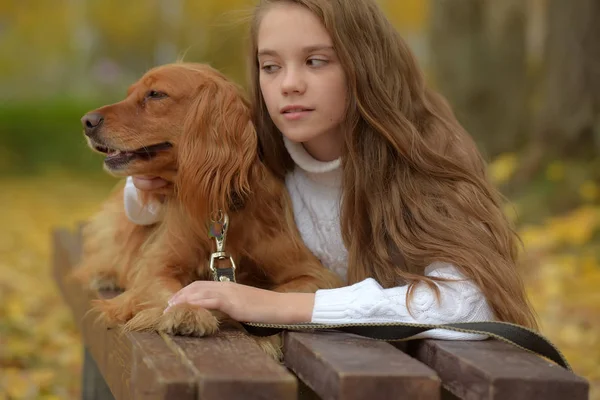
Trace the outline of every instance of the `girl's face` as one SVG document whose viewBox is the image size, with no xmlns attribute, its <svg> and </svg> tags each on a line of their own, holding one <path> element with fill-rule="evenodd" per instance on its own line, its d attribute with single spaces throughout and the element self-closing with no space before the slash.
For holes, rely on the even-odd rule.
<svg viewBox="0 0 600 400">
<path fill-rule="evenodd" d="M 312 12 L 300 5 L 285 2 L 273 6 L 262 16 L 258 32 L 258 60 L 260 71 L 260 88 L 270 116 L 279 130 L 291 141 L 302 143 L 310 154 L 317 159 L 327 161 L 338 158 L 341 152 L 342 140 L 341 124 L 344 119 L 347 99 L 346 78 L 333 47 L 333 43 L 325 28 Z"/>
</svg>

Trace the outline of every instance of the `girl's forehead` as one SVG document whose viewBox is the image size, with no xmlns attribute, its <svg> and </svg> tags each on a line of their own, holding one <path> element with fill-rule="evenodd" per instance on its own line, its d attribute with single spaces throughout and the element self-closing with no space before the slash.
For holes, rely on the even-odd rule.
<svg viewBox="0 0 600 400">
<path fill-rule="evenodd" d="M 270 7 L 262 16 L 259 27 L 257 40 L 259 48 L 263 47 L 271 49 L 275 47 L 293 48 L 304 48 L 314 46 L 332 46 L 332 42 L 330 36 L 318 17 L 305 7 L 291 3 L 286 2 Z"/>
</svg>

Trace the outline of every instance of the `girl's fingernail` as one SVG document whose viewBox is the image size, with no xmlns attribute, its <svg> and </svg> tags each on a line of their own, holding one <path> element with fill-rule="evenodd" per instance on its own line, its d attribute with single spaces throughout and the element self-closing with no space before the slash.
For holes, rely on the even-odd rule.
<svg viewBox="0 0 600 400">
<path fill-rule="evenodd" d="M 164 315 L 171 307 L 171 305 L 170 305 L 164 309 L 163 314 Z"/>
</svg>

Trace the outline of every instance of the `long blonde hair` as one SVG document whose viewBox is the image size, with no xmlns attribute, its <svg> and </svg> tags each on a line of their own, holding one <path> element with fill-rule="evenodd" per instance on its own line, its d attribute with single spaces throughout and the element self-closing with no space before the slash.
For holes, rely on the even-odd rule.
<svg viewBox="0 0 600 400">
<path fill-rule="evenodd" d="M 262 0 L 256 8 L 251 26 L 250 86 L 261 154 L 266 164 L 282 179 L 294 165 L 282 142 L 282 135 L 269 116 L 259 85 L 259 68 L 257 60 L 257 34 L 262 15 L 272 4 L 286 2 L 304 6 L 319 18 L 329 33 L 347 78 L 349 95 L 342 160 L 343 176 L 343 192 L 341 214 L 342 235 L 349 254 L 348 281 L 352 284 L 371 276 L 386 288 L 409 283 L 408 301 L 416 284 L 423 281 L 435 288 L 432 280 L 424 276 L 424 268 L 435 261 L 452 263 L 481 289 L 498 320 L 536 328 L 535 316 L 527 300 L 523 284 L 516 267 L 518 238 L 502 211 L 500 195 L 487 179 L 485 163 L 472 139 L 459 123 L 443 98 L 428 87 L 411 51 L 373 0 Z"/>
</svg>

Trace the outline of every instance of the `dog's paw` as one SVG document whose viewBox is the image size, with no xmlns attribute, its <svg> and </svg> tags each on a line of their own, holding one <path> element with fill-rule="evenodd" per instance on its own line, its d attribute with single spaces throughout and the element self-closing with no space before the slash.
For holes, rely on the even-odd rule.
<svg viewBox="0 0 600 400">
<path fill-rule="evenodd" d="M 105 323 L 109 327 L 114 327 L 123 324 L 133 317 L 133 311 L 130 306 L 129 308 L 118 296 L 109 300 L 92 300 L 91 310 L 98 313 L 97 319 Z"/>
<path fill-rule="evenodd" d="M 136 313 L 131 319 L 127 321 L 123 327 L 124 331 L 154 331 L 158 330 L 159 323 L 160 323 L 164 308 L 153 307 L 142 310 Z"/>
<path fill-rule="evenodd" d="M 167 312 L 163 314 L 158 324 L 158 330 L 172 335 L 195 336 L 199 337 L 211 335 L 217 332 L 219 323 L 216 317 L 209 311 L 203 308 L 186 304 L 179 304 L 170 308 Z"/>
</svg>

